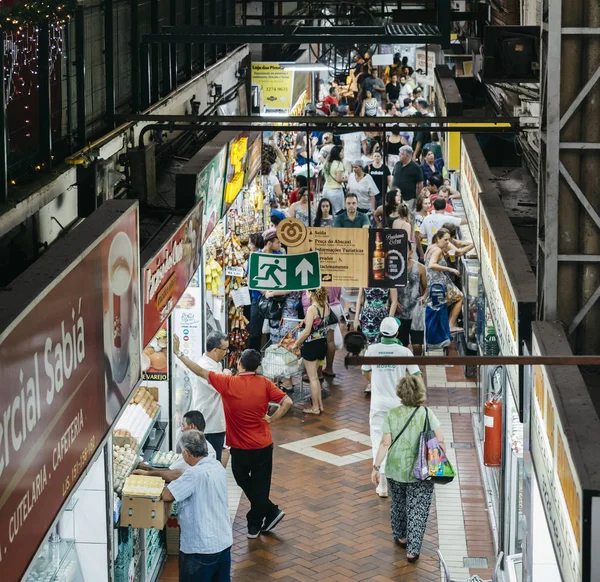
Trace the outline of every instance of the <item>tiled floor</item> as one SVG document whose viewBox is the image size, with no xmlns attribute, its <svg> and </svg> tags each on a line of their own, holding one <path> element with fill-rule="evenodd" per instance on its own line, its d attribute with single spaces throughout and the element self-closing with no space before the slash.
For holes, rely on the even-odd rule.
<svg viewBox="0 0 600 582">
<path fill-rule="evenodd" d="M 378 498 L 370 481 L 372 458 L 368 426 L 369 406 L 363 393 L 364 382 L 357 369 L 344 370 L 339 360 L 335 382 L 327 384 L 332 395 L 324 401 L 326 413 L 319 417 L 306 417 L 297 406 L 273 429 L 276 445 L 272 497 L 286 512 L 286 517 L 271 534 L 262 535 L 256 540 L 247 540 L 245 517 L 249 504 L 230 477 L 229 501 L 234 513 L 233 580 L 237 582 L 275 580 L 284 582 L 320 580 L 335 581 L 421 582 L 441 580 L 436 550 L 440 548 L 451 569 L 453 578 L 465 579 L 474 574 L 490 579 L 495 559 L 470 418 L 477 404 L 477 383 L 464 378 L 460 369 L 427 366 L 425 374 L 428 386 L 428 403 L 441 421 L 448 447 L 447 453 L 459 475 L 450 485 L 437 486 L 420 559 L 417 564 L 408 564 L 404 551 L 392 543 L 389 521 L 389 500 Z M 171 557 L 160 579 L 171 582 L 177 578 L 177 559 Z M 485 558 L 489 569 L 470 569 L 463 563 L 463 558 Z"/>
</svg>

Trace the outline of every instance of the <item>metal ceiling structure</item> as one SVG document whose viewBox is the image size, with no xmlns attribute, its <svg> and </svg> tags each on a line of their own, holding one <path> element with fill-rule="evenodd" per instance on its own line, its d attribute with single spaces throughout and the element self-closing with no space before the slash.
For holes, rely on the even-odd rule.
<svg viewBox="0 0 600 582">
<path fill-rule="evenodd" d="M 175 43 L 195 43 L 202 42 L 236 44 L 256 43 L 271 44 L 332 44 L 339 45 L 369 44 L 375 42 L 383 44 L 433 44 L 450 45 L 450 10 L 445 16 L 445 26 L 440 23 L 442 15 L 438 10 L 438 24 L 396 24 L 365 26 L 336 26 L 327 27 L 303 25 L 257 26 L 212 27 L 192 27 L 188 26 L 164 27 L 162 32 L 143 35 L 142 43 L 154 44 Z"/>
<path fill-rule="evenodd" d="M 600 189 L 598 185 L 600 142 L 600 128 L 598 121 L 600 114 L 600 14 L 590 9 L 587 0 L 544 0 L 542 14 L 542 136 L 540 152 L 538 241 L 538 285 L 539 317 L 550 321 L 560 319 L 568 332 L 574 351 L 581 353 L 600 353 L 600 236 Z"/>
</svg>

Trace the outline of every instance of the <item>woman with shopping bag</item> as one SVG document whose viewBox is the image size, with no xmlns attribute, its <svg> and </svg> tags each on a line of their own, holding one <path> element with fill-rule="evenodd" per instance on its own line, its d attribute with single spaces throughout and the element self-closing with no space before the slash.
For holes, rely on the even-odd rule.
<svg viewBox="0 0 600 582">
<path fill-rule="evenodd" d="M 440 422 L 432 411 L 425 408 L 426 389 L 422 377 L 413 375 L 400 379 L 397 386 L 397 394 L 403 404 L 389 411 L 382 426 L 383 435 L 375 461 L 372 473 L 372 480 L 375 485 L 379 485 L 381 464 L 386 457 L 386 473 L 391 501 L 391 526 L 394 539 L 397 544 L 407 550 L 407 560 L 411 563 L 417 562 L 419 557 L 433 495 L 434 482 L 430 479 L 422 480 L 415 478 L 413 471 L 418 456 L 422 430 L 427 417 L 429 426 L 435 433 L 439 446 L 444 450 L 444 437 L 439 428 Z"/>
</svg>

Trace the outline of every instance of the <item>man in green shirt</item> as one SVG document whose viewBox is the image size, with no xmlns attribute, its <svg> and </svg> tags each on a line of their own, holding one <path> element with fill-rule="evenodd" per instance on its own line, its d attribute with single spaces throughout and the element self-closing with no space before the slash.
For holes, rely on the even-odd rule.
<svg viewBox="0 0 600 582">
<path fill-rule="evenodd" d="M 345 199 L 345 211 L 339 214 L 335 217 L 333 226 L 341 228 L 370 228 L 370 223 L 367 214 L 358 211 L 358 199 L 355 193 L 347 193 Z"/>
</svg>

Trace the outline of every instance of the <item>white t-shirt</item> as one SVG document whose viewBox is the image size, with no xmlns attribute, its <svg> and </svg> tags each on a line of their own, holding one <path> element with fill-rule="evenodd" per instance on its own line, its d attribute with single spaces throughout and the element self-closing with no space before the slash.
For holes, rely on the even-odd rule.
<svg viewBox="0 0 600 582">
<path fill-rule="evenodd" d="M 172 463 L 169 467 L 170 470 L 180 470 L 184 471 L 191 467 L 184 459 L 182 455 L 181 457 Z M 211 443 L 207 441 L 208 451 L 208 458 L 216 459 L 216 452 L 214 448 Z"/>
<path fill-rule="evenodd" d="M 362 365 L 362 371 L 371 373 L 371 399 L 370 411 L 371 415 L 380 412 L 386 413 L 390 410 L 401 405 L 401 401 L 396 393 L 396 387 L 399 380 L 405 376 L 407 372 L 411 375 L 419 373 L 421 369 L 416 365 L 379 365 Z M 379 343 L 368 346 L 364 357 L 376 357 L 413 356 L 412 352 L 398 342 Z"/>
<path fill-rule="evenodd" d="M 363 151 L 362 146 L 362 142 L 366 140 L 366 136 L 364 132 L 355 132 L 344 134 L 340 136 L 344 145 L 344 160 L 351 164 L 362 157 Z"/>
<path fill-rule="evenodd" d="M 445 213 L 434 213 L 426 216 L 421 225 L 420 230 L 421 236 L 427 236 L 428 241 L 428 245 L 431 245 L 433 236 L 444 224 L 449 223 L 459 226 L 461 225 L 462 219 Z"/>
<path fill-rule="evenodd" d="M 365 174 L 360 181 L 357 180 L 353 171 L 349 176 L 347 186 L 348 188 L 348 192 L 356 194 L 358 199 L 358 207 L 367 210 L 371 210 L 372 207 L 371 198 L 379 194 L 379 190 L 372 177 L 370 174 Z"/>
<path fill-rule="evenodd" d="M 223 407 L 222 399 L 219 393 L 203 379 L 198 377 L 194 393 L 191 410 L 199 410 L 203 415 L 206 422 L 205 433 L 209 434 L 225 432 L 225 417 Z M 199 360 L 198 364 L 207 371 L 211 371 L 219 374 L 223 372 L 222 363 L 216 362 L 205 354 Z"/>
</svg>

